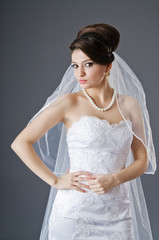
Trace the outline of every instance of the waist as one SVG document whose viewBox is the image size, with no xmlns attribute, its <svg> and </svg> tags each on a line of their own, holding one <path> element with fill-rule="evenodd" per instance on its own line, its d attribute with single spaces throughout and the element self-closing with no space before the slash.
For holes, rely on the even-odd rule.
<svg viewBox="0 0 159 240">
<path fill-rule="evenodd" d="M 74 172 L 77 171 L 88 171 L 95 174 L 113 173 L 125 168 L 127 156 L 123 154 L 118 154 L 109 152 L 93 151 L 89 152 L 81 151 L 83 152 L 78 152 L 71 154 L 70 155 L 70 171 Z"/>
</svg>

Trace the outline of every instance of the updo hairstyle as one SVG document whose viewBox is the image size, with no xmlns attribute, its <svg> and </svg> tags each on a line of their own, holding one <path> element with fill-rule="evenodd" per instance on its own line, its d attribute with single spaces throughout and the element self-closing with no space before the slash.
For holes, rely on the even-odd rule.
<svg viewBox="0 0 159 240">
<path fill-rule="evenodd" d="M 112 52 L 113 52 L 117 49 L 119 42 L 120 38 L 120 34 L 117 29 L 107 24 L 106 24 L 100 23 L 102 24 L 96 24 L 88 25 L 80 29 L 75 40 L 70 44 L 69 49 L 71 50 L 71 54 L 75 49 L 79 49 L 83 52 L 91 59 L 95 62 L 102 65 L 106 65 L 112 63 L 114 60 L 114 56 Z"/>
</svg>

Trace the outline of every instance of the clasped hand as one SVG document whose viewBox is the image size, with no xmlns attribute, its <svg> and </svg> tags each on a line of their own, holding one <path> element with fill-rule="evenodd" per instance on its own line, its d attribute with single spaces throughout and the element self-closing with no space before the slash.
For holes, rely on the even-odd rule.
<svg viewBox="0 0 159 240">
<path fill-rule="evenodd" d="M 103 194 L 107 192 L 111 189 L 117 185 L 116 179 L 114 175 L 110 174 L 101 174 L 93 175 L 92 173 L 84 171 L 73 172 L 69 173 L 69 170 L 71 169 L 68 169 L 65 174 L 60 177 L 57 177 L 57 180 L 54 186 L 55 188 L 60 189 L 74 189 L 81 192 L 88 192 L 80 187 L 89 189 L 98 194 Z M 85 175 L 85 177 L 80 177 L 80 175 Z M 87 184 L 82 183 L 80 182 L 85 182 L 86 180 Z"/>
<path fill-rule="evenodd" d="M 88 182 L 89 188 L 90 189 L 94 192 L 98 194 L 103 194 L 107 192 L 113 188 L 113 187 L 117 186 L 117 184 L 115 176 L 111 174 L 98 174 L 96 175 L 91 175 L 86 178 L 88 178 Z"/>
</svg>

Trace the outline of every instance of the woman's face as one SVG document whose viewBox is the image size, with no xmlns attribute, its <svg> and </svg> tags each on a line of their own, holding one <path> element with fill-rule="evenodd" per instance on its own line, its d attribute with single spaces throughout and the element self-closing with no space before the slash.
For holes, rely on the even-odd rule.
<svg viewBox="0 0 159 240">
<path fill-rule="evenodd" d="M 72 53 L 72 66 L 74 69 L 74 73 L 82 88 L 89 88 L 94 87 L 102 83 L 103 82 L 104 84 L 104 82 L 107 66 L 96 63 L 93 61 L 84 53 L 79 49 L 75 49 Z M 84 83 L 80 82 L 82 80 L 86 80 Z"/>
</svg>

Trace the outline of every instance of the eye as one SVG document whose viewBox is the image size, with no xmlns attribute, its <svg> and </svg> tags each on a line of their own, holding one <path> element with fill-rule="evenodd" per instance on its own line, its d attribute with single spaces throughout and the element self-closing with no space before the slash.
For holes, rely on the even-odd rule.
<svg viewBox="0 0 159 240">
<path fill-rule="evenodd" d="M 73 68 L 77 68 L 78 67 L 77 64 L 73 64 L 71 65 Z"/>
<path fill-rule="evenodd" d="M 93 62 L 88 62 L 84 65 L 88 66 L 88 67 L 93 65 Z"/>
</svg>

